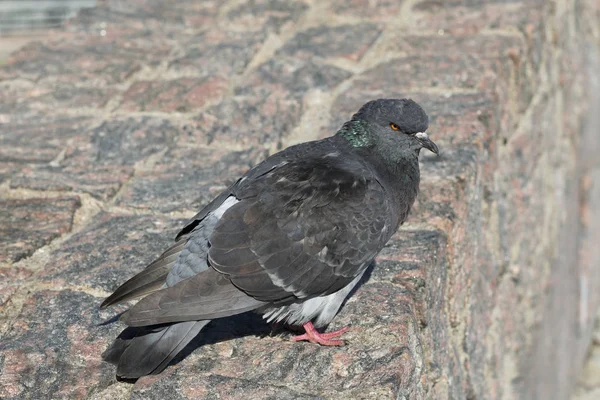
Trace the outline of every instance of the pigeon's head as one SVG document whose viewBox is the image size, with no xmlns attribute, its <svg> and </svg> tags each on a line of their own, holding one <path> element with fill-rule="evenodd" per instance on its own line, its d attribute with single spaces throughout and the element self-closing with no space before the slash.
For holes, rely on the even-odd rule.
<svg viewBox="0 0 600 400">
<path fill-rule="evenodd" d="M 438 148 L 425 132 L 428 127 L 428 116 L 418 104 L 410 99 L 379 99 L 367 103 L 352 117 L 352 121 L 365 125 L 370 138 L 369 142 L 375 146 L 401 152 L 408 151 L 418 153 L 421 148 L 425 148 L 438 155 Z"/>
</svg>

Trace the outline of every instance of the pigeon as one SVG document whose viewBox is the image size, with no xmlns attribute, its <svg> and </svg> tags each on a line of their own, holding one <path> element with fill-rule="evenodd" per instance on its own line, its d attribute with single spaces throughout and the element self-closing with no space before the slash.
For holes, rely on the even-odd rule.
<svg viewBox="0 0 600 400">
<path fill-rule="evenodd" d="M 133 379 L 161 372 L 188 343 L 197 336 L 210 321 L 254 310 L 262 315 L 266 321 L 304 327 L 305 333 L 294 337 L 295 341 L 308 341 L 326 346 L 344 345 L 339 338 L 348 328 L 326 333 L 321 332 L 335 317 L 347 297 L 381 249 L 406 219 L 418 193 L 420 176 L 418 157 L 422 147 L 438 154 L 438 148 L 425 132 L 428 127 L 428 116 L 418 104 L 410 99 L 380 99 L 368 102 L 331 137 L 292 146 L 272 155 L 248 171 L 192 218 L 178 234 L 173 245 L 142 271 L 127 281 L 102 303 L 101 308 L 141 297 L 139 301 L 119 317 L 128 326 L 102 355 L 103 359 L 117 366 L 116 375 L 121 379 Z"/>
</svg>

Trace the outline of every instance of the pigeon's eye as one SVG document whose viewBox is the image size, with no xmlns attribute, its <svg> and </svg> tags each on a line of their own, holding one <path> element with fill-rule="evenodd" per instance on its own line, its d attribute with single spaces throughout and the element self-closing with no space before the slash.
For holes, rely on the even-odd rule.
<svg viewBox="0 0 600 400">
<path fill-rule="evenodd" d="M 399 126 L 394 123 L 390 123 L 390 128 L 395 131 L 399 131 L 400 130 Z"/>
</svg>

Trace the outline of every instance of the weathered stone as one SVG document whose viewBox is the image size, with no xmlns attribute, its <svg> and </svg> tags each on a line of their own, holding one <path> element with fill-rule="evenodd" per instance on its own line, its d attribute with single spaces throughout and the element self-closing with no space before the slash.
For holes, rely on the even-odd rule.
<svg viewBox="0 0 600 400">
<path fill-rule="evenodd" d="M 309 90 L 319 89 L 324 90 L 330 90 L 349 77 L 351 73 L 340 68 L 334 67 L 317 60 L 304 61 L 295 57 L 285 56 L 280 56 L 272 59 L 263 64 L 250 76 L 244 84 L 236 89 L 236 94 L 250 94 L 254 96 L 266 96 L 274 92 L 281 91 L 281 86 L 287 91 L 286 95 L 293 97 L 299 97 Z"/>
<path fill-rule="evenodd" d="M 452 49 L 452 53 L 457 54 L 476 54 L 483 62 L 487 59 L 508 58 L 512 51 L 517 50 L 523 46 L 523 42 L 518 37 L 501 35 L 488 35 L 458 36 L 446 34 L 412 35 L 400 30 L 393 30 L 391 31 L 386 31 L 384 39 L 378 48 L 379 52 L 404 56 L 407 57 L 417 55 L 438 56 L 446 53 L 448 49 Z"/>
<path fill-rule="evenodd" d="M 145 209 L 156 210 L 161 212 L 186 211 L 194 212 L 199 210 L 248 170 L 253 165 L 265 158 L 266 150 L 226 151 L 212 148 L 175 148 L 166 153 L 164 157 L 150 169 L 140 171 L 133 182 L 121 194 L 117 200 L 117 205 Z"/>
<path fill-rule="evenodd" d="M 169 63 L 169 70 L 195 77 L 217 74 L 228 77 L 233 74 L 242 74 L 247 66 L 261 46 L 266 36 L 263 32 L 237 32 L 214 30 L 204 31 L 185 39 L 183 44 L 185 54 Z"/>
<path fill-rule="evenodd" d="M 90 43 L 86 43 L 81 46 L 66 48 L 61 46 L 47 45 L 36 43 L 29 45 L 24 49 L 15 54 L 5 65 L 0 72 L 0 79 L 13 79 L 17 77 L 37 81 L 48 79 L 57 80 L 61 82 L 71 82 L 76 78 L 78 82 L 101 85 L 112 84 L 121 82 L 140 69 L 141 61 L 136 56 L 134 49 L 118 48 L 107 40 L 103 42 L 97 40 Z"/>
<path fill-rule="evenodd" d="M 80 207 L 80 200 L 75 197 L 65 198 L 33 199 L 23 200 L 0 200 L 0 263 L 14 262 L 30 255 L 37 249 L 49 243 L 54 239 L 69 231 L 72 226 L 74 213 Z"/>
<path fill-rule="evenodd" d="M 12 296 L 20 287 L 26 279 L 30 277 L 33 273 L 31 270 L 24 268 L 12 266 L 0 267 L 0 310 L 9 301 Z M 0 318 L 0 322 L 3 322 L 4 317 Z"/>
<path fill-rule="evenodd" d="M 272 59 L 259 67 L 245 80 L 244 84 L 236 88 L 234 97 L 225 100 L 203 112 L 195 118 L 197 131 L 202 134 L 200 143 L 207 144 L 217 141 L 225 143 L 236 148 L 276 143 L 276 148 L 281 149 L 281 139 L 289 135 L 299 122 L 303 111 L 304 97 L 311 90 L 330 90 L 350 76 L 350 72 L 316 61 L 304 61 L 286 56 L 280 56 Z M 194 135 L 186 138 L 186 142 L 198 142 L 198 138 Z"/>
<path fill-rule="evenodd" d="M 540 77 L 535 74 L 531 74 L 531 68 L 535 68 L 527 56 L 527 45 L 521 38 L 514 36 L 500 35 L 479 35 L 459 36 L 444 34 L 435 34 L 412 36 L 400 30 L 387 32 L 381 41 L 377 51 L 383 54 L 397 54 L 409 58 L 415 55 L 434 57 L 448 53 L 447 49 L 452 49 L 451 53 L 456 57 L 466 56 L 468 62 L 468 55 L 476 55 L 483 68 L 480 72 L 487 78 L 494 75 L 499 83 L 492 88 L 486 87 L 486 92 L 493 90 L 498 98 L 498 104 L 508 103 L 512 100 L 528 104 L 540 83 Z"/>
<path fill-rule="evenodd" d="M 98 387 L 107 387 L 113 380 L 112 368 L 101 360 L 97 355 L 101 353 L 110 341 L 109 337 L 118 333 L 116 325 L 96 326 L 108 313 L 99 313 L 97 306 L 98 299 L 85 293 L 69 290 L 40 290 L 27 297 L 17 321 L 4 336 L 0 345 L 0 367 L 2 371 L 0 378 L 0 396 L 5 399 L 36 398 L 85 398 Z"/>
<path fill-rule="evenodd" d="M 413 7 L 413 11 L 416 11 L 411 21 L 417 29 L 428 31 L 439 31 L 455 35 L 473 35 L 484 29 L 520 29 L 524 30 L 531 29 L 531 24 L 541 23 L 544 3 L 540 0 L 528 0 L 524 1 L 512 0 L 500 0 L 470 1 L 457 0 L 453 1 L 423 0 L 416 3 Z"/>
<path fill-rule="evenodd" d="M 173 142 L 182 129 L 167 120 L 149 117 L 117 118 L 103 123 L 80 134 L 71 143 L 55 140 L 64 146 L 62 157 L 47 165 L 35 165 L 25 167 L 11 179 L 11 188 L 27 188 L 39 190 L 81 191 L 89 193 L 96 197 L 104 199 L 112 197 L 118 190 L 133 174 L 135 164 L 151 155 L 166 150 Z"/>
<path fill-rule="evenodd" d="M 132 165 L 166 149 L 184 129 L 165 119 L 150 117 L 143 117 L 139 118 L 117 118 L 105 121 L 88 133 L 89 141 L 86 146 L 78 149 L 79 154 L 74 154 L 74 158 L 85 158 L 98 164 L 107 165 Z"/>
<path fill-rule="evenodd" d="M 26 166 L 13 176 L 10 182 L 10 188 L 15 189 L 23 188 L 36 190 L 65 191 L 74 191 L 88 193 L 98 198 L 106 200 L 114 196 L 122 185 L 133 175 L 133 167 L 127 166 L 107 166 L 101 165 L 97 166 L 91 171 L 88 166 L 78 166 L 74 165 L 58 166 L 49 165 L 47 166 Z"/>
<path fill-rule="evenodd" d="M 587 360 L 579 379 L 577 391 L 574 393 L 573 400 L 593 400 L 600 392 L 600 312 L 596 317 L 596 323 L 594 331 L 594 338 L 587 355 Z"/>
<path fill-rule="evenodd" d="M 114 90 L 103 88 L 69 86 L 68 84 L 61 84 L 60 86 L 54 87 L 50 87 L 44 90 L 37 96 L 31 98 L 31 106 L 40 109 L 79 108 L 102 108 L 117 92 Z"/>
<path fill-rule="evenodd" d="M 266 29 L 270 31 L 279 32 L 286 24 L 296 22 L 308 8 L 308 2 L 303 0 L 294 0 L 290 1 L 278 0 L 250 0 L 231 8 L 227 13 L 227 17 L 224 23 L 231 27 L 236 27 L 241 30 L 262 30 Z"/>
<path fill-rule="evenodd" d="M 111 0 L 103 0 L 97 7 L 81 9 L 76 17 L 66 22 L 67 29 L 78 34 L 85 33 L 98 36 L 103 29 L 106 36 L 125 37 L 132 35 L 150 37 L 155 30 L 160 30 L 163 37 L 170 36 L 172 31 L 184 28 L 184 19 L 181 12 L 169 12 L 177 6 L 171 3 L 171 7 L 166 7 L 160 2 L 141 0 L 134 0 L 126 2 Z M 209 12 L 210 7 L 206 7 L 205 12 Z M 147 44 L 151 46 L 152 42 Z"/>
<path fill-rule="evenodd" d="M 404 1 L 390 0 L 380 0 L 376 1 L 368 0 L 352 0 L 348 1 L 342 0 L 335 0 L 331 2 L 330 9 L 332 13 L 336 14 L 364 19 L 367 18 L 371 20 L 380 21 L 386 20 L 397 21 L 400 10 Z"/>
<path fill-rule="evenodd" d="M 309 400 L 321 399 L 322 397 L 295 391 L 286 387 L 263 384 L 252 381 L 213 374 L 190 373 L 186 370 L 179 373 L 169 374 L 175 382 L 161 379 L 144 378 L 135 386 L 131 395 L 131 399 L 157 399 L 226 398 L 268 399 L 293 400 Z M 174 386 L 181 390 L 174 391 Z"/>
<path fill-rule="evenodd" d="M 485 66 L 479 58 L 468 54 L 441 54 L 434 56 L 426 56 L 416 55 L 405 58 L 398 58 L 384 63 L 360 75 L 354 83 L 355 90 L 362 90 L 366 96 L 370 96 L 369 90 L 378 84 L 385 84 L 387 88 L 395 88 L 406 91 L 433 87 L 441 90 L 464 89 L 482 90 L 489 87 L 488 77 L 485 73 Z"/>
<path fill-rule="evenodd" d="M 89 126 L 91 119 L 87 117 L 56 116 L 50 115 L 41 118 L 35 121 L 10 115 L 0 131 L 0 161 L 9 161 L 21 163 L 48 163 L 53 160 L 72 143 L 78 141 L 83 130 Z"/>
<path fill-rule="evenodd" d="M 68 288 L 72 285 L 83 285 L 109 292 L 141 270 L 158 256 L 170 245 L 178 230 L 182 228 L 185 220 L 171 220 L 166 217 L 133 215 L 121 215 L 109 213 L 102 213 L 95 216 L 90 225 L 67 240 L 52 255 L 52 261 L 45 266 L 39 276 L 42 281 L 51 281 L 54 288 Z"/>
<path fill-rule="evenodd" d="M 166 81 L 143 81 L 135 83 L 125 94 L 121 106 L 124 110 L 137 111 L 193 112 L 209 103 L 218 102 L 223 96 L 227 90 L 227 80 L 219 76 L 212 76 L 204 78 L 183 78 Z"/>
<path fill-rule="evenodd" d="M 325 58 L 332 58 L 339 57 L 348 59 L 352 61 L 359 61 L 367 50 L 368 50 L 379 35 L 381 31 L 376 24 L 366 23 L 367 24 L 343 25 L 333 27 L 327 26 L 321 26 L 309 29 L 299 33 L 287 42 L 279 52 L 283 54 L 304 59 L 314 56 Z"/>
<path fill-rule="evenodd" d="M 250 113 L 252 119 L 250 127 L 254 128 L 254 121 L 259 122 L 256 126 L 260 144 L 264 141 L 287 136 L 299 121 L 307 93 L 314 91 L 325 91 L 332 90 L 352 74 L 340 68 L 328 65 L 316 59 L 305 61 L 289 56 L 278 56 L 261 65 L 245 80 L 244 84 L 236 87 L 234 99 L 240 99 L 242 103 L 250 103 L 251 107 L 244 113 Z M 257 121 L 257 116 L 252 115 L 257 111 L 262 111 L 261 114 L 275 117 L 272 122 L 263 118 Z M 225 118 L 235 114 L 220 114 Z M 245 140 L 241 136 L 238 140 Z"/>
<path fill-rule="evenodd" d="M 104 2 L 104 12 L 114 13 L 124 15 L 132 20 L 145 24 L 143 26 L 148 28 L 155 24 L 161 27 L 169 28 L 178 27 L 180 25 L 188 27 L 201 26 L 213 22 L 222 5 L 222 2 L 213 0 L 199 2 L 192 0 L 183 0 L 172 3 L 148 0 L 133 0 L 125 3 L 118 0 L 108 0 Z M 97 21 L 99 18 L 91 18 L 90 21 Z"/>
<path fill-rule="evenodd" d="M 187 136 L 180 137 L 182 144 L 189 143 L 210 144 L 214 142 L 221 143 L 226 147 L 236 149 L 262 146 L 266 144 L 279 143 L 281 137 L 288 135 L 300 120 L 303 105 L 298 100 L 289 97 L 287 91 L 281 90 L 277 92 L 265 93 L 259 96 L 241 95 L 225 100 L 201 113 L 195 118 L 194 131 Z"/>
<path fill-rule="evenodd" d="M 13 162 L 4 162 L 0 161 L 0 184 L 7 180 L 16 172 L 21 168 L 20 164 Z"/>
</svg>

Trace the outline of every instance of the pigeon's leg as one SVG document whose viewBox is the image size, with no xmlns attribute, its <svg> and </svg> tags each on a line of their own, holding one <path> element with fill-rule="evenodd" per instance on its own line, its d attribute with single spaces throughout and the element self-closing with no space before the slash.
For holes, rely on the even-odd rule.
<svg viewBox="0 0 600 400">
<path fill-rule="evenodd" d="M 342 346 L 345 344 L 343 340 L 332 340 L 331 338 L 339 336 L 348 331 L 349 329 L 347 326 L 339 330 L 331 332 L 325 333 L 319 333 L 313 325 L 311 321 L 303 325 L 306 332 L 305 334 L 292 337 L 292 341 L 300 341 L 305 340 L 318 344 L 326 346 Z"/>
</svg>

